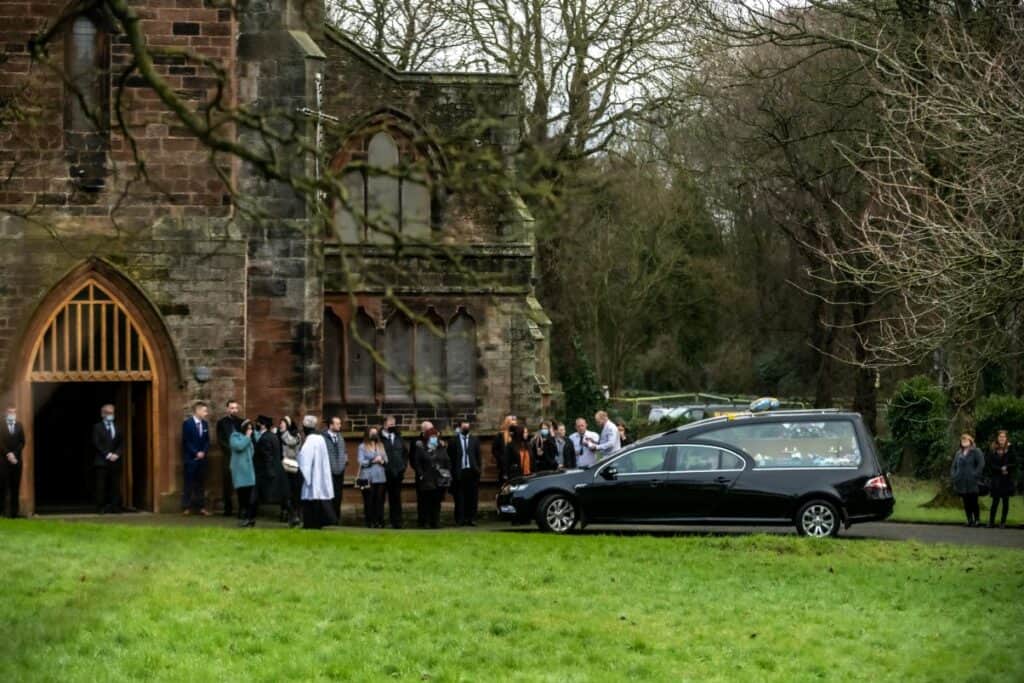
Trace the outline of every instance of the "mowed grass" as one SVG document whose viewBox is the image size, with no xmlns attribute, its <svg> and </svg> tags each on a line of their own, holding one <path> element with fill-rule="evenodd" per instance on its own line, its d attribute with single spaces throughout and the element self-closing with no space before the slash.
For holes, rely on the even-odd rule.
<svg viewBox="0 0 1024 683">
<path fill-rule="evenodd" d="M 938 492 L 940 486 L 938 482 L 905 478 L 893 478 L 893 488 L 896 504 L 891 520 L 904 522 L 949 523 L 963 524 L 966 520 L 962 507 L 958 505 L 951 507 L 924 507 Z M 1011 497 L 1007 525 L 1019 526 L 1024 524 L 1024 497 L 1018 494 Z M 981 510 L 982 523 L 987 525 L 991 499 L 988 495 L 979 498 Z"/>
<path fill-rule="evenodd" d="M 906 681 L 1024 680 L 1024 552 L 853 540 L 826 541 L 784 537 L 553 536 L 508 532 L 319 532 L 122 526 L 44 521 L 0 522 L 0 551 L 4 577 L 0 613 L 0 681 L 372 681 L 376 680 L 445 681 L 779 681 L 880 679 Z"/>
</svg>

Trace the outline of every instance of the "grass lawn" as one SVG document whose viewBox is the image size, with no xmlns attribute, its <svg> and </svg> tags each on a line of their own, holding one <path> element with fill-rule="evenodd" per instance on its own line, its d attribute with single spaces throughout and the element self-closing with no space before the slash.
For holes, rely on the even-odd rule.
<svg viewBox="0 0 1024 683">
<path fill-rule="evenodd" d="M 863 680 L 871 678 L 905 681 L 1024 680 L 1024 551 L 789 537 L 552 536 L 509 532 L 319 532 L 96 525 L 64 521 L 0 521 L 0 550 L 4 579 L 0 604 L 0 681 L 306 681 L 311 680 L 552 681 Z"/>
<path fill-rule="evenodd" d="M 961 524 L 966 522 L 962 507 L 927 508 L 922 506 L 934 497 L 940 486 L 937 482 L 904 478 L 893 478 L 893 487 L 896 503 L 891 521 L 942 523 L 954 523 Z M 1014 495 L 1010 501 L 1010 511 L 1007 521 L 1008 525 L 1024 525 L 1024 498 L 1020 495 Z M 982 523 L 987 524 L 991 498 L 986 496 L 980 498 Z"/>
</svg>

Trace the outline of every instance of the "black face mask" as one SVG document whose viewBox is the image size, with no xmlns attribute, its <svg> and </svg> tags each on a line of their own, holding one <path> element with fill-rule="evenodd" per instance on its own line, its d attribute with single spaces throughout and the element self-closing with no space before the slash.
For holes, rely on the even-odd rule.
<svg viewBox="0 0 1024 683">
<path fill-rule="evenodd" d="M 378 435 L 374 434 L 369 437 L 370 442 L 374 442 L 378 441 Z"/>
<path fill-rule="evenodd" d="M 471 431 L 469 427 L 466 427 L 461 429 L 461 433 L 464 435 L 468 435 L 470 432 Z"/>
</svg>

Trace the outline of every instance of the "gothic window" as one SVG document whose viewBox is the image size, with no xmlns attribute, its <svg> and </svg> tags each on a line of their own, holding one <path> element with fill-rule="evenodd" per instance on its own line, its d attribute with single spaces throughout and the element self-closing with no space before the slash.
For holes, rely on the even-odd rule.
<svg viewBox="0 0 1024 683">
<path fill-rule="evenodd" d="M 447 391 L 451 401 L 462 402 L 473 402 L 476 397 L 475 385 L 476 377 L 476 321 L 463 309 L 459 309 L 448 325 L 446 349 L 447 359 Z"/>
<path fill-rule="evenodd" d="M 416 338 L 414 363 L 415 369 L 415 389 L 417 402 L 428 403 L 442 401 L 444 392 L 445 334 L 444 321 L 431 309 L 416 325 Z"/>
<path fill-rule="evenodd" d="M 376 365 L 371 350 L 375 348 L 376 328 L 372 320 L 361 308 L 351 321 L 346 338 L 346 400 L 354 402 L 372 402 L 375 398 L 375 381 Z"/>
<path fill-rule="evenodd" d="M 332 310 L 326 309 L 324 315 L 324 359 L 323 363 L 324 389 L 324 403 L 340 403 L 342 399 L 341 364 L 341 354 L 343 322 Z"/>
<path fill-rule="evenodd" d="M 64 100 L 65 142 L 71 164 L 71 175 L 82 189 L 94 191 L 101 189 L 104 183 L 110 112 L 108 85 L 109 73 L 109 50 L 108 35 L 99 22 L 86 13 L 75 18 L 66 33 L 65 46 L 67 81 Z"/>
<path fill-rule="evenodd" d="M 403 313 L 396 313 L 389 320 L 385 329 L 384 342 L 384 357 L 388 365 L 384 374 L 384 401 L 389 402 L 411 402 L 412 398 L 410 386 L 413 376 L 413 325 Z"/>
<path fill-rule="evenodd" d="M 324 310 L 324 404 L 355 403 L 426 404 L 441 406 L 448 402 L 462 405 L 474 403 L 476 399 L 477 323 L 462 307 L 447 323 L 432 307 L 411 317 L 398 310 L 386 321 L 383 331 L 379 332 L 373 320 L 362 307 L 347 325 L 330 308 Z M 386 365 L 378 368 L 372 350 L 378 352 Z"/>
<path fill-rule="evenodd" d="M 371 135 L 355 136 L 341 155 L 342 166 L 335 165 L 346 193 L 346 201 L 336 207 L 334 220 L 336 236 L 344 243 L 362 242 L 391 243 L 394 232 L 413 239 L 429 239 L 432 227 L 441 225 L 440 204 L 431 185 L 425 165 L 410 139 L 397 131 L 379 130 Z"/>
</svg>

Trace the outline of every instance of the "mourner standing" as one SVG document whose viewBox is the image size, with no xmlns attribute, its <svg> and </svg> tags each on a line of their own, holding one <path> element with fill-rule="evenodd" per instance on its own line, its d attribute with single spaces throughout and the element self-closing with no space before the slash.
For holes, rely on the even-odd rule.
<svg viewBox="0 0 1024 683">
<path fill-rule="evenodd" d="M 976 447 L 974 437 L 968 434 L 962 434 L 960 438 L 960 446 L 954 455 L 951 471 L 952 485 L 957 494 L 961 496 L 967 520 L 967 526 L 974 527 L 980 524 L 979 494 L 979 481 L 983 473 L 985 465 L 985 460 L 981 451 Z"/>
<path fill-rule="evenodd" d="M 115 423 L 115 410 L 113 405 L 107 404 L 101 407 L 101 421 L 94 425 L 92 434 L 93 462 L 95 485 L 95 505 L 98 513 L 121 513 L 121 490 L 123 447 L 124 442 L 122 430 Z"/>
<path fill-rule="evenodd" d="M 395 529 L 399 529 L 403 526 L 401 497 L 403 484 L 408 462 L 405 444 L 396 426 L 396 419 L 392 416 L 386 416 L 382 432 L 383 442 L 387 456 L 386 473 L 386 492 L 388 505 L 390 526 Z"/>
<path fill-rule="evenodd" d="M 449 444 L 449 454 L 453 484 L 453 496 L 455 504 L 455 524 L 461 526 L 475 526 L 478 505 L 481 470 L 480 445 L 478 438 L 471 433 L 471 424 L 467 419 L 458 424 L 458 429 Z"/>
<path fill-rule="evenodd" d="M 230 441 L 231 435 L 240 430 L 242 422 L 240 415 L 240 404 L 234 400 L 229 400 L 226 404 L 226 413 L 216 424 L 217 441 L 221 454 L 222 496 L 225 516 L 231 516 L 233 512 L 233 498 L 234 490 L 230 466 L 232 453 Z M 239 512 L 241 516 L 243 505 L 239 502 Z"/>
<path fill-rule="evenodd" d="M 1001 503 L 1002 509 L 999 526 L 1005 528 L 1010 499 L 1014 492 L 1015 483 L 1016 453 L 1006 430 L 999 430 L 987 458 L 987 467 L 990 480 L 991 503 L 988 527 L 994 527 L 997 511 Z"/>
<path fill-rule="evenodd" d="M 298 462 L 303 481 L 301 492 L 303 529 L 319 529 L 338 522 L 334 515 L 332 502 L 334 495 L 329 454 L 324 435 L 318 432 L 319 419 L 312 415 L 306 415 L 303 420 L 304 441 L 298 455 Z"/>
<path fill-rule="evenodd" d="M 11 518 L 17 517 L 19 510 L 19 497 L 22 468 L 22 455 L 26 442 L 24 429 L 22 425 L 17 419 L 16 407 L 12 405 L 7 407 L 4 425 L 0 439 L 0 515 L 6 515 Z"/>
<path fill-rule="evenodd" d="M 182 435 L 184 482 L 182 505 L 184 515 L 190 515 L 194 511 L 203 516 L 210 515 L 205 506 L 205 479 L 210 441 L 209 426 L 207 419 L 209 412 L 208 404 L 199 400 L 193 407 L 193 414 L 183 422 Z"/>
<path fill-rule="evenodd" d="M 341 511 L 344 482 L 344 475 L 347 464 L 347 454 L 342 431 L 342 419 L 336 416 L 330 419 L 329 426 L 323 433 L 330 457 L 332 484 L 334 491 L 332 502 L 334 513 L 339 525 L 341 524 Z"/>
</svg>

